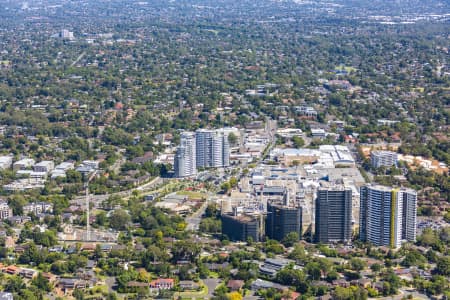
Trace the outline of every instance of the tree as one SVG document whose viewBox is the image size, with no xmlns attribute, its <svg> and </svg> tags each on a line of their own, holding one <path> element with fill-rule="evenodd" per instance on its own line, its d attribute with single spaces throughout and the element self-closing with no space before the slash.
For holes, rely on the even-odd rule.
<svg viewBox="0 0 450 300">
<path fill-rule="evenodd" d="M 299 241 L 299 234 L 296 232 L 289 232 L 285 237 L 282 242 L 284 246 L 288 247 L 292 247 L 293 245 Z"/>
<path fill-rule="evenodd" d="M 450 256 L 444 256 L 437 261 L 436 271 L 440 274 L 446 276 L 450 276 Z"/>
<path fill-rule="evenodd" d="M 297 262 L 304 261 L 306 258 L 306 253 L 303 245 L 296 244 L 294 245 L 294 249 L 290 254 L 289 252 L 288 258 L 296 260 Z"/>
<path fill-rule="evenodd" d="M 228 140 L 229 144 L 233 146 L 236 145 L 237 141 L 237 137 L 233 132 L 229 132 L 231 133 L 228 136 Z"/>
<path fill-rule="evenodd" d="M 320 280 L 321 276 L 321 269 L 319 263 L 315 262 L 309 262 L 305 267 L 305 268 L 307 272 L 311 277 L 312 280 Z"/>
<path fill-rule="evenodd" d="M 100 211 L 96 216 L 95 223 L 99 226 L 104 226 L 106 223 L 108 219 L 105 212 L 104 211 Z"/>
<path fill-rule="evenodd" d="M 304 139 L 298 136 L 294 136 L 292 139 L 292 141 L 294 145 L 295 148 L 301 148 L 305 145 L 305 141 L 303 140 Z"/>
<path fill-rule="evenodd" d="M 358 258 L 352 258 L 350 261 L 350 265 L 352 269 L 353 270 L 358 271 L 362 271 L 366 266 L 366 262 Z"/>
<path fill-rule="evenodd" d="M 379 272 L 381 270 L 382 266 L 380 264 L 376 263 L 374 265 L 373 263 L 370 267 L 370 269 L 374 272 Z"/>
<path fill-rule="evenodd" d="M 110 292 L 112 293 L 108 293 L 106 297 L 106 300 L 117 300 L 118 298 L 117 294 L 114 292 Z"/>
<path fill-rule="evenodd" d="M 232 300 L 242 300 L 243 298 L 241 294 L 239 292 L 235 291 L 236 292 L 232 292 L 228 294 L 227 295 L 227 299 Z"/>
<path fill-rule="evenodd" d="M 84 292 L 82 290 L 77 288 L 77 289 L 74 290 L 72 296 L 73 294 L 73 297 L 77 300 L 83 300 L 84 298 Z"/>
<path fill-rule="evenodd" d="M 227 182 L 229 181 L 225 182 L 221 185 L 221 189 L 222 189 L 224 193 L 228 193 L 228 192 L 231 188 L 231 186 L 229 182 Z"/>
<path fill-rule="evenodd" d="M 229 181 L 230 186 L 233 188 L 234 188 L 238 185 L 238 181 L 236 177 L 231 177 Z"/>
<path fill-rule="evenodd" d="M 401 264 L 406 267 L 416 266 L 421 265 L 427 262 L 427 259 L 417 251 L 411 250 L 406 255 Z"/>
<path fill-rule="evenodd" d="M 129 214 L 125 211 L 121 209 L 119 209 L 114 211 L 110 217 L 109 221 L 111 228 L 118 230 L 124 230 L 126 229 L 128 224 L 131 220 L 131 218 Z"/>
<path fill-rule="evenodd" d="M 39 290 L 47 292 L 49 292 L 51 291 L 51 287 L 49 281 L 43 276 L 41 272 L 32 280 L 32 285 L 36 286 Z"/>
<path fill-rule="evenodd" d="M 337 286 L 334 292 L 334 299 L 339 300 L 348 300 L 352 299 L 352 291 L 348 288 Z"/>
<path fill-rule="evenodd" d="M 444 220 L 448 223 L 450 223 L 450 211 L 447 211 L 444 215 Z"/>
<path fill-rule="evenodd" d="M 22 279 L 19 277 L 14 275 L 8 278 L 5 288 L 6 291 L 13 293 L 17 293 L 26 288 L 26 286 Z"/>
</svg>

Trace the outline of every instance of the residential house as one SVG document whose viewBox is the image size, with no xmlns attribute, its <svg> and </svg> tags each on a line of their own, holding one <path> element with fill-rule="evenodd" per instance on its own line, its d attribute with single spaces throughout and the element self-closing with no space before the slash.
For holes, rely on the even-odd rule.
<svg viewBox="0 0 450 300">
<path fill-rule="evenodd" d="M 227 289 L 228 288 L 232 291 L 238 291 L 244 286 L 245 282 L 242 280 L 229 280 L 229 281 L 227 285 Z"/>
<path fill-rule="evenodd" d="M 88 286 L 86 282 L 77 278 L 60 278 L 58 285 L 59 287 L 65 290 L 76 289 L 83 289 L 87 287 Z"/>
<path fill-rule="evenodd" d="M 174 286 L 174 279 L 168 278 L 160 278 L 150 282 L 150 286 L 152 289 L 165 290 L 172 289 Z"/>
<path fill-rule="evenodd" d="M 17 275 L 19 273 L 20 269 L 20 268 L 14 265 L 10 265 L 12 266 L 9 266 L 3 269 L 3 272 L 11 275 Z"/>
<path fill-rule="evenodd" d="M 18 161 L 16 161 L 13 165 L 13 169 L 14 171 L 23 170 L 30 168 L 35 165 L 35 160 L 30 158 L 25 158 Z"/>
<path fill-rule="evenodd" d="M 31 279 L 35 278 L 38 274 L 38 272 L 36 270 L 24 268 L 21 268 L 19 272 L 19 275 L 25 278 L 30 279 Z"/>
</svg>

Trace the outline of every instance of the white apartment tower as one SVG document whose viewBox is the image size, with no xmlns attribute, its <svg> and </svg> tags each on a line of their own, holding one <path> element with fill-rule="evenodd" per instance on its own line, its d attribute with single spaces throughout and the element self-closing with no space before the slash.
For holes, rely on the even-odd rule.
<svg viewBox="0 0 450 300">
<path fill-rule="evenodd" d="M 196 163 L 196 143 L 195 134 L 191 132 L 182 132 L 180 140 L 180 145 L 177 149 L 174 160 L 174 165 L 175 177 L 181 178 L 186 177 L 194 176 L 197 172 Z"/>
<path fill-rule="evenodd" d="M 230 165 L 229 156 L 230 151 L 229 148 L 228 133 L 223 130 L 214 130 L 200 129 L 195 132 L 196 142 L 196 166 L 201 168 L 218 167 L 225 167 Z"/>
<path fill-rule="evenodd" d="M 388 246 L 392 248 L 396 248 L 400 247 L 403 240 L 415 242 L 416 234 L 417 193 L 413 190 L 404 188 L 398 189 L 376 185 L 367 185 L 361 187 L 360 198 L 360 239 L 366 242 L 369 242 L 376 246 Z"/>
</svg>

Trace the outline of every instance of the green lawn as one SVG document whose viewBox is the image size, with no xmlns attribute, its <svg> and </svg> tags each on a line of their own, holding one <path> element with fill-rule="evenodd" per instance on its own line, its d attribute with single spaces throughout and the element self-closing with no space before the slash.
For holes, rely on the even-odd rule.
<svg viewBox="0 0 450 300">
<path fill-rule="evenodd" d="M 200 286 L 201 284 L 202 289 L 201 291 L 195 292 L 175 292 L 174 295 L 174 299 L 179 299 L 177 298 L 181 297 L 181 299 L 185 299 L 202 298 L 206 297 L 208 294 L 208 287 L 201 281 L 199 281 Z"/>
<path fill-rule="evenodd" d="M 188 191 L 181 191 L 177 192 L 177 195 L 182 195 L 186 196 L 190 198 L 197 199 L 206 198 L 207 196 L 206 194 L 198 192 Z"/>
</svg>

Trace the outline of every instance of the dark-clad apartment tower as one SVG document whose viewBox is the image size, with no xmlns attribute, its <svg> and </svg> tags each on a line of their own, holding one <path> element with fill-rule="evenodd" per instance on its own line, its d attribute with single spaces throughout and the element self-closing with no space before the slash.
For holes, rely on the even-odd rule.
<svg viewBox="0 0 450 300">
<path fill-rule="evenodd" d="M 266 236 L 271 239 L 282 241 L 289 233 L 294 232 L 298 233 L 300 239 L 302 235 L 302 214 L 301 207 L 297 207 L 284 205 L 278 203 L 268 202 L 267 207 L 266 230 Z"/>
<path fill-rule="evenodd" d="M 257 217 L 243 214 L 239 215 L 231 214 L 224 214 L 221 216 L 222 226 L 222 234 L 226 235 L 231 241 L 247 241 L 249 237 L 256 242 L 260 241 L 260 225 L 259 221 Z"/>
<path fill-rule="evenodd" d="M 352 233 L 352 190 L 342 185 L 330 185 L 318 189 L 315 212 L 315 238 L 316 242 L 321 243 L 348 242 L 351 241 Z"/>
</svg>

